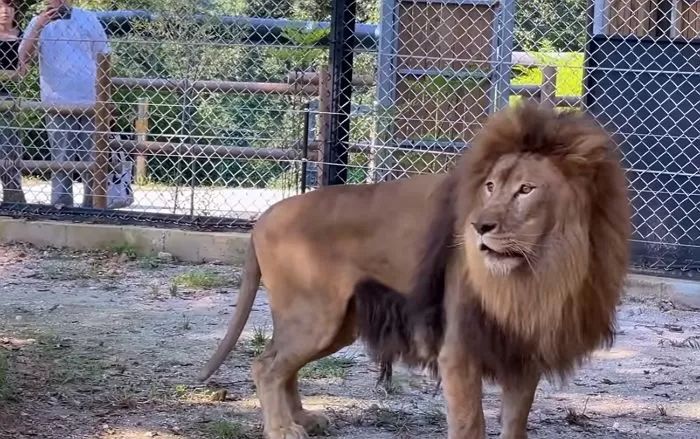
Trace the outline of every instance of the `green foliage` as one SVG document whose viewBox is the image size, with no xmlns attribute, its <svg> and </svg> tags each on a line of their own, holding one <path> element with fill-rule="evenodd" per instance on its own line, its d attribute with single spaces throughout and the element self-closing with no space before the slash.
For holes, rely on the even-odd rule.
<svg viewBox="0 0 700 439">
<path fill-rule="evenodd" d="M 327 49 L 323 48 L 312 48 L 322 40 L 328 38 L 329 34 L 329 29 L 317 29 L 310 31 L 299 29 L 284 29 L 281 36 L 291 42 L 294 47 L 275 49 L 272 55 L 280 62 L 283 63 L 288 71 L 299 70 L 303 71 L 316 66 L 327 57 Z"/>
<path fill-rule="evenodd" d="M 299 377 L 307 379 L 327 379 L 336 378 L 340 379 L 345 378 L 349 369 L 355 364 L 355 360 L 351 357 L 329 356 L 311 363 L 303 367 L 299 372 Z"/>
<path fill-rule="evenodd" d="M 267 346 L 271 338 L 267 331 L 267 328 L 255 326 L 253 330 L 253 336 L 249 342 L 250 350 L 251 354 L 255 356 L 261 355 Z"/>
<path fill-rule="evenodd" d="M 222 287 L 228 284 L 227 279 L 218 273 L 206 270 L 194 270 L 176 276 L 173 280 L 173 284 L 190 288 L 202 289 Z"/>
<path fill-rule="evenodd" d="M 515 41 L 516 50 L 535 50 L 546 51 L 552 49 L 560 51 L 582 51 L 585 44 L 586 8 L 586 0 L 522 0 L 517 2 L 516 18 Z"/>
<path fill-rule="evenodd" d="M 244 426 L 237 422 L 233 422 L 225 420 L 219 420 L 209 424 L 207 429 L 208 437 L 212 439 L 249 439 L 253 437 L 252 433 Z"/>
<path fill-rule="evenodd" d="M 135 259 L 138 255 L 138 251 L 133 245 L 126 242 L 121 243 L 110 246 L 110 250 L 114 253 L 119 255 L 123 255 L 131 259 Z"/>
<path fill-rule="evenodd" d="M 122 77 L 209 80 L 279 82 L 290 71 L 318 72 L 322 66 L 328 66 L 328 50 L 316 46 L 329 37 L 329 29 L 285 29 L 278 38 L 292 45 L 253 46 L 243 38 L 249 30 L 233 26 L 223 27 L 218 20 L 219 15 L 228 15 L 305 20 L 330 20 L 331 1 L 305 0 L 75 0 L 76 5 L 93 10 L 140 9 L 157 13 L 157 18 L 150 22 L 134 22 L 132 31 L 126 36 L 112 37 L 114 74 Z M 120 89 L 112 97 L 117 106 L 113 131 L 132 134 L 137 101 L 149 101 L 149 140 L 232 146 L 276 148 L 293 147 L 302 137 L 302 109 L 307 97 L 186 92 L 180 93 Z M 576 50 L 559 73 L 556 92 L 561 95 L 580 95 L 582 71 L 580 51 L 584 43 L 585 0 L 534 0 L 517 2 L 516 50 Z M 149 175 L 153 182 L 179 186 L 278 187 L 290 188 L 298 184 L 299 165 L 278 161 L 186 157 L 170 154 L 158 154 L 149 159 Z M 28 158 L 49 159 L 44 123 L 38 113 L 23 113 L 19 121 Z M 436 78 L 421 92 L 449 98 L 459 89 L 473 89 L 474 85 L 467 80 Z M 375 115 L 353 117 L 351 142 L 367 141 L 374 138 Z M 352 184 L 367 181 L 370 157 L 365 154 L 350 154 L 349 180 Z M 358 22 L 379 23 L 379 0 L 360 0 L 357 5 Z M 376 67 L 376 53 L 356 53 L 355 58 L 355 75 L 374 75 Z M 39 99 L 38 73 L 33 69 L 28 78 L 17 86 L 16 94 L 26 99 Z M 353 104 L 374 106 L 374 87 L 353 89 Z M 44 6 L 43 0 L 28 0 L 21 3 L 25 23 Z M 519 73 L 514 83 L 539 83 L 539 70 L 531 69 Z M 400 156 L 400 164 L 415 168 L 423 161 L 410 154 Z M 437 132 L 429 134 L 436 138 L 443 137 L 444 133 Z M 195 21 L 196 14 L 209 19 Z"/>
</svg>

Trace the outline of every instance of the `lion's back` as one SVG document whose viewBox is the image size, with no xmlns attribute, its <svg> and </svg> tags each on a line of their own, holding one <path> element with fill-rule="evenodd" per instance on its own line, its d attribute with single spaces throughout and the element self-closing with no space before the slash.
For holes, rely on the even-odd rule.
<svg viewBox="0 0 700 439">
<path fill-rule="evenodd" d="M 383 227 L 394 229 L 404 221 L 415 220 L 425 209 L 429 199 L 444 177 L 440 174 L 427 174 L 386 182 L 367 184 L 330 186 L 284 199 L 274 204 L 261 216 L 256 225 L 256 229 L 264 229 L 272 233 L 278 232 L 287 234 L 317 235 L 322 236 L 329 233 L 334 235 L 351 234 L 358 239 L 358 233 L 374 233 Z"/>
<path fill-rule="evenodd" d="M 318 270 L 360 273 L 370 273 L 397 288 L 404 289 L 408 284 L 407 273 L 416 262 L 418 246 L 413 242 L 425 233 L 428 205 L 443 179 L 442 175 L 431 174 L 372 184 L 333 186 L 288 198 L 272 206 L 259 220 L 253 232 L 253 237 L 265 250 L 266 255 L 260 255 L 273 266 L 283 266 L 290 271 L 304 271 L 314 278 Z"/>
</svg>

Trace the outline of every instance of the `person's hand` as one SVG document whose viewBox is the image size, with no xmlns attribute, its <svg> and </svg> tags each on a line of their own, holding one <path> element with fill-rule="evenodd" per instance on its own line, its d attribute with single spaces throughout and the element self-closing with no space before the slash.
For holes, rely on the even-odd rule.
<svg viewBox="0 0 700 439">
<path fill-rule="evenodd" d="M 43 28 L 50 22 L 54 20 L 58 17 L 58 8 L 49 8 L 44 11 L 38 16 L 36 24 L 39 28 Z"/>
</svg>

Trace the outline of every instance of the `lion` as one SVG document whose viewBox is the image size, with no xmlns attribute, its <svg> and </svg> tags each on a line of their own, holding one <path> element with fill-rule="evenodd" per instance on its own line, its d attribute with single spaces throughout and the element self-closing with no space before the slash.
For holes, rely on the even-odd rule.
<svg viewBox="0 0 700 439">
<path fill-rule="evenodd" d="M 482 379 L 491 378 L 502 384 L 501 438 L 527 438 L 526 424 L 540 377 L 566 377 L 597 348 L 611 346 L 614 336 L 615 312 L 626 274 L 630 220 L 625 178 L 610 135 L 582 113 L 565 112 L 525 103 L 492 115 L 453 169 L 443 174 L 432 174 L 372 184 L 327 187 L 277 202 L 260 217 L 251 233 L 238 305 L 224 337 L 198 378 L 205 381 L 219 368 L 237 342 L 249 316 L 260 282 L 266 286 L 273 320 L 273 336 L 262 354 L 253 362 L 253 377 L 262 408 L 265 436 L 270 439 L 305 439 L 310 433 L 328 428 L 329 420 L 323 413 L 303 409 L 296 376 L 301 367 L 362 339 L 376 360 L 389 365 L 397 358 L 406 364 L 428 366 L 441 381 L 447 405 L 449 439 L 485 438 L 485 425 L 481 402 Z"/>
</svg>

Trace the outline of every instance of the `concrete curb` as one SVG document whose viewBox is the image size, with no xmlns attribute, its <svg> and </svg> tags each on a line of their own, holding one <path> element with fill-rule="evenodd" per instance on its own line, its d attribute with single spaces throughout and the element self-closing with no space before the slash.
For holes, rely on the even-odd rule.
<svg viewBox="0 0 700 439">
<path fill-rule="evenodd" d="M 0 243 L 24 242 L 40 247 L 69 248 L 79 250 L 108 249 L 126 245 L 140 256 L 156 255 L 160 252 L 168 253 L 178 260 L 191 263 L 218 262 L 239 265 L 243 263 L 249 237 L 248 233 L 226 232 L 214 233 L 152 228 L 137 226 L 127 226 L 96 224 L 69 223 L 54 221 L 31 221 L 0 216 Z"/>
<path fill-rule="evenodd" d="M 69 248 L 79 250 L 108 249 L 126 245 L 142 256 L 166 252 L 181 261 L 194 263 L 219 262 L 242 266 L 249 237 L 249 233 L 225 232 L 197 232 L 172 229 L 161 229 L 137 226 L 126 226 L 95 224 L 69 223 L 54 221 L 31 221 L 0 216 L 0 243 L 22 242 L 41 247 Z M 626 283 L 627 294 L 635 297 L 666 300 L 672 301 L 677 308 L 700 311 L 700 282 L 696 282 L 643 275 L 631 274 Z"/>
<path fill-rule="evenodd" d="M 630 274 L 627 279 L 626 286 L 627 294 L 636 297 L 646 299 L 651 299 L 670 300 L 676 308 L 685 310 L 700 311 L 700 282 L 678 279 L 635 274 Z"/>
</svg>

